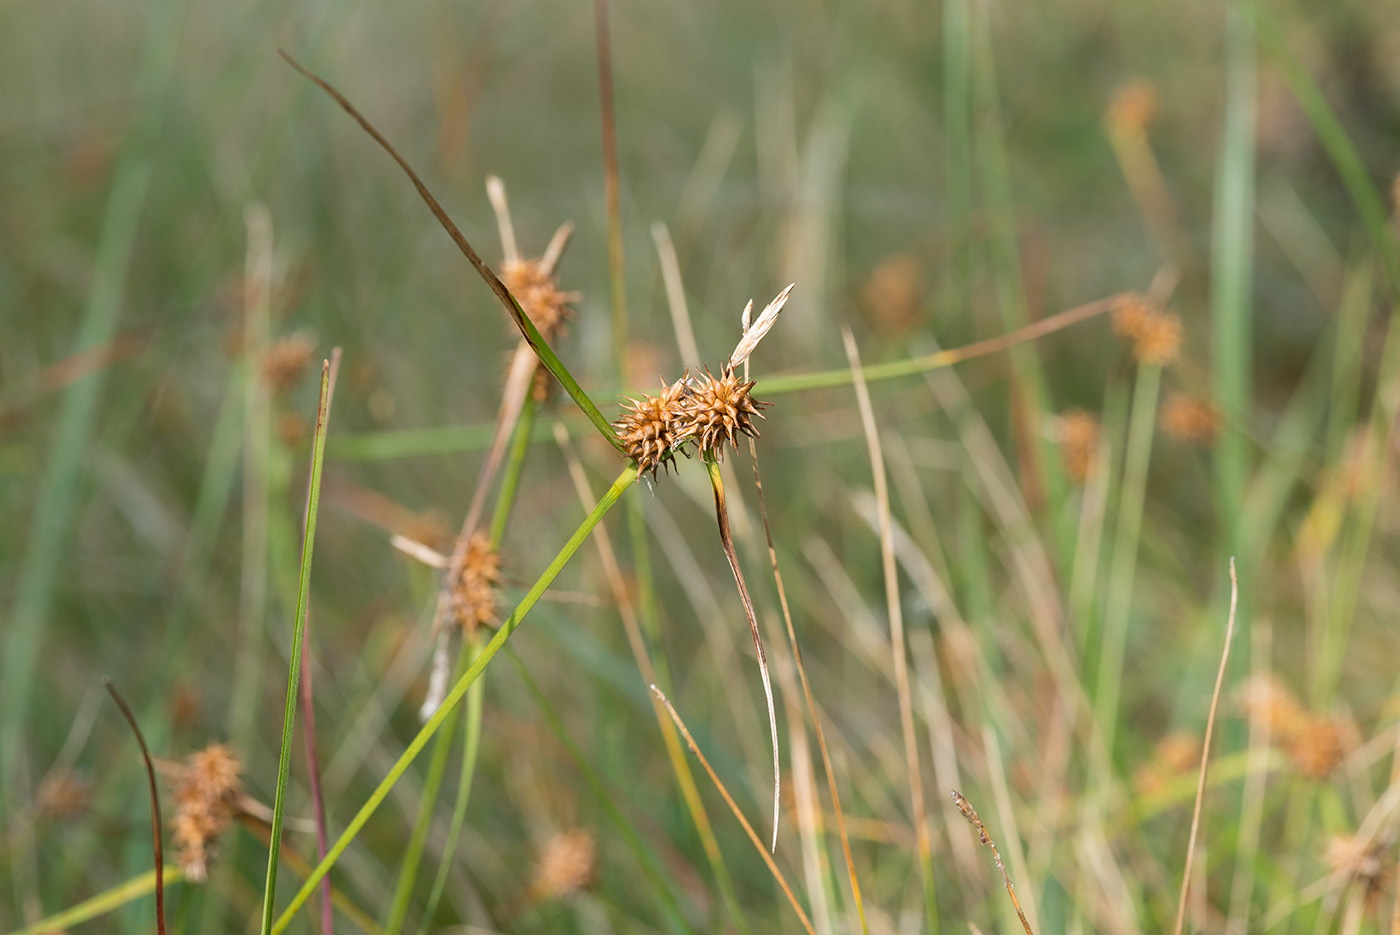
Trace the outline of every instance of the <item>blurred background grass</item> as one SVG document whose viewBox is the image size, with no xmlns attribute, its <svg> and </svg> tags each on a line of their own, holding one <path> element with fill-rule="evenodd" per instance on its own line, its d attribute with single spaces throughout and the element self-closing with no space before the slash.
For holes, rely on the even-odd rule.
<svg viewBox="0 0 1400 935">
<path fill-rule="evenodd" d="M 873 932 L 1005 924 L 1004 894 L 941 798 L 948 762 L 1001 844 L 1043 931 L 1165 929 L 1175 909 L 1200 735 L 1224 625 L 1225 561 L 1240 557 L 1245 608 L 1204 825 L 1192 925 L 1356 930 L 1387 925 L 1394 891 L 1396 695 L 1396 519 L 1390 453 L 1395 361 L 1386 358 L 1396 255 L 1388 201 L 1400 154 L 1400 19 L 1382 3 L 1271 3 L 1260 24 L 1238 4 L 1234 47 L 1221 4 L 943 4 L 614 4 L 611 22 L 630 336 L 627 387 L 681 371 L 650 225 L 670 226 L 702 355 L 715 367 L 736 340 L 738 310 L 796 280 L 793 302 L 754 360 L 757 375 L 845 367 L 839 327 L 853 327 L 866 364 L 968 343 L 1176 271 L 1168 308 L 1183 322 L 1181 361 L 1162 373 L 1163 392 L 1201 395 L 1224 426 L 1192 444 L 1155 431 L 1148 402 L 1140 541 L 1121 467 L 1143 375 L 1105 320 L 1082 325 L 1017 353 L 872 387 L 892 489 L 924 783 L 930 803 L 935 908 L 921 894 L 863 429 L 849 388 L 782 395 L 762 430 L 768 506 L 851 826 Z M 270 339 L 306 334 L 318 359 L 344 347 L 313 582 L 312 652 L 331 829 L 342 826 L 413 734 L 426 680 L 433 577 L 389 547 L 385 528 L 443 542 L 466 509 L 513 337 L 497 306 L 382 152 L 275 53 L 283 45 L 337 84 L 407 155 L 490 263 L 501 257 L 483 176 L 503 176 L 523 251 L 537 256 L 560 221 L 577 224 L 559 279 L 585 295 L 560 354 L 608 411 L 621 387 L 611 328 L 593 10 L 586 6 L 171 3 L 7 5 L 0 21 L 0 605 L 3 615 L 4 931 L 41 918 L 150 868 L 138 761 L 96 682 L 109 673 L 132 701 L 156 753 L 174 760 L 217 739 L 235 743 L 252 796 L 271 802 L 315 379 L 266 383 L 258 336 L 245 333 L 247 208 L 266 205 L 274 237 Z M 676 928 L 514 669 L 493 664 L 466 837 L 433 925 L 537 932 Z M 684 923 L 698 930 L 798 930 L 769 875 L 709 787 L 702 787 L 741 910 L 727 912 L 666 759 L 595 554 L 583 552 L 511 644 L 658 863 Z M 679 709 L 760 830 L 767 817 L 762 699 L 700 470 L 688 467 L 639 497 L 662 616 L 650 641 Z M 540 423 L 502 552 L 510 606 L 583 516 L 559 452 Z M 337 869 L 337 885 L 372 917 L 384 916 L 423 784 L 420 763 Z M 209 886 L 171 892 L 186 931 L 240 931 L 256 914 L 264 852 L 235 828 Z M 800 847 L 794 817 L 776 855 L 823 928 L 857 927 L 827 810 L 818 847 Z M 1243 716 L 1250 674 L 1272 672 L 1339 761 L 1309 776 L 1303 727 Z M 597 843 L 591 885 L 541 896 L 532 876 L 549 841 L 575 828 Z M 1104 628 L 1123 627 L 1123 688 L 1111 706 L 1109 759 L 1096 759 L 1073 695 L 1101 700 Z M 1102 421 L 1103 461 L 1082 487 L 1059 466 L 1060 415 L 1077 406 Z M 1145 201 L 1131 184 L 1144 165 L 1110 133 L 1133 85 L 1167 201 Z M 1330 138 L 1300 104 L 1288 68 L 1315 81 L 1345 136 Z M 750 524 L 735 519 L 762 617 L 777 607 Z M 1073 662 L 1071 686 L 1036 639 L 1038 614 L 1052 619 Z M 586 439 L 582 452 L 598 491 L 617 470 L 606 447 Z M 149 931 L 149 899 L 89 928 Z M 1337 146 L 1353 148 L 1369 192 L 1359 198 L 1337 169 Z M 76 805 L 59 810 L 39 792 L 62 775 L 78 778 Z M 782 726 L 790 782 L 801 783 L 792 719 Z M 304 772 L 294 759 L 292 812 L 309 815 Z M 428 842 L 437 855 L 453 804 L 444 794 Z M 1184 736 L 1198 745 L 1184 760 L 1162 742 Z"/>
</svg>

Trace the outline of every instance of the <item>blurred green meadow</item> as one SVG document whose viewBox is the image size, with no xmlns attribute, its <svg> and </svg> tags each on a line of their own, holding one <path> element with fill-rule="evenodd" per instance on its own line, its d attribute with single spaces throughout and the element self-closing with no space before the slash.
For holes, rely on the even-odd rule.
<svg viewBox="0 0 1400 935">
<path fill-rule="evenodd" d="M 521 253 L 540 257 L 561 222 L 576 226 L 556 269 L 558 288 L 582 294 L 554 349 L 605 415 L 691 366 L 685 332 L 717 373 L 741 335 L 740 311 L 797 286 L 750 365 L 768 409 L 757 444 L 767 522 L 816 708 L 807 706 L 772 571 L 747 443 L 723 461 L 729 518 L 774 678 L 782 763 L 782 812 L 774 861 L 802 915 L 647 688 L 657 682 L 763 843 L 772 831 L 772 775 L 762 681 L 699 457 L 630 488 L 485 668 L 464 703 L 393 785 L 331 869 L 338 932 L 912 932 L 1020 930 L 995 862 L 948 796 L 957 787 L 979 811 L 1035 933 L 1396 931 L 1400 836 L 1400 588 L 1394 428 L 1399 412 L 1400 9 L 1367 0 L 1334 2 L 711 4 L 615 2 L 608 6 L 623 278 L 611 277 L 596 8 L 585 3 L 194 3 L 0 5 L 0 622 L 0 932 L 152 932 L 150 804 L 138 747 L 100 683 L 108 675 L 131 705 L 162 776 L 170 931 L 259 931 L 285 709 L 321 360 L 342 349 L 321 479 L 306 640 L 326 830 L 335 842 L 412 744 L 429 687 L 440 576 L 390 539 L 449 555 L 478 483 L 519 333 L 392 160 L 327 96 L 277 55 L 281 47 L 338 88 L 403 153 L 489 265 L 504 257 L 485 177 L 503 179 Z M 528 411 L 486 505 L 500 538 L 499 620 L 505 620 L 627 463 L 559 391 Z M 220 830 L 204 883 L 182 880 L 185 758 L 220 742 L 241 762 L 241 819 Z M 299 710 L 274 911 L 282 913 L 319 857 Z M 1228 620 L 1232 556 L 1240 587 L 1189 882 L 1182 898 L 1198 772 Z M 994 341 L 1085 306 L 1081 321 L 1005 348 Z M 878 368 L 991 340 L 957 366 Z M 322 931 L 319 891 L 274 930 Z M 840 815 L 831 798 L 813 717 L 824 727 Z M 870 375 L 866 413 L 843 330 Z"/>
</svg>

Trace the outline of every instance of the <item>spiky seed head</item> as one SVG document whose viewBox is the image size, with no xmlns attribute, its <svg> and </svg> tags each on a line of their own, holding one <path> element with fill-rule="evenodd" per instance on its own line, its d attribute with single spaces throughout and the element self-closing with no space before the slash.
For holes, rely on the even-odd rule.
<svg viewBox="0 0 1400 935">
<path fill-rule="evenodd" d="M 464 558 L 460 577 L 454 584 L 449 600 L 449 614 L 470 635 L 479 626 L 490 626 L 497 622 L 498 589 L 501 563 L 499 554 L 485 534 L 475 533 L 469 541 Z"/>
<path fill-rule="evenodd" d="M 214 744 L 189 756 L 178 773 L 173 792 L 178 806 L 173 837 L 180 850 L 180 864 L 189 879 L 199 881 L 206 879 L 208 862 L 213 853 L 218 836 L 230 826 L 242 794 L 240 777 L 241 764 L 229 748 L 221 744 Z"/>
<path fill-rule="evenodd" d="M 683 439 L 677 434 L 677 426 L 688 391 L 688 374 L 668 386 L 663 379 L 659 394 L 646 396 L 639 400 L 628 398 L 621 415 L 613 424 L 625 454 L 635 462 L 641 472 L 650 471 L 654 479 L 663 465 L 669 469 L 672 465 L 674 452 Z"/>
<path fill-rule="evenodd" d="M 757 438 L 759 433 L 753 421 L 755 417 L 764 418 L 761 410 L 772 404 L 754 399 L 750 394 L 755 381 L 744 381 L 737 377 L 732 368 L 726 367 L 717 378 L 707 370 L 704 376 L 696 378 L 691 384 L 681 406 L 678 433 L 679 439 L 695 439 L 703 455 L 723 458 L 723 441 L 728 441 L 731 446 L 736 444 L 736 432 Z"/>
</svg>

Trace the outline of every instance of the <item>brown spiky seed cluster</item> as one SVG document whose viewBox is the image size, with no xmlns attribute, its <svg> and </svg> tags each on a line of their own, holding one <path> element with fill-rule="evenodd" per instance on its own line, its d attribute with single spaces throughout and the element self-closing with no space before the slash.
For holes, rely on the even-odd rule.
<svg viewBox="0 0 1400 935">
<path fill-rule="evenodd" d="M 175 783 L 174 794 L 178 807 L 173 838 L 180 850 L 180 863 L 188 879 L 199 881 L 206 879 L 208 864 L 218 836 L 228 828 L 236 812 L 242 789 L 239 775 L 241 764 L 228 748 L 221 744 L 214 744 L 191 755 L 180 770 Z"/>
<path fill-rule="evenodd" d="M 469 541 L 463 563 L 462 572 L 450 596 L 449 611 L 453 619 L 468 633 L 474 632 L 477 627 L 494 625 L 497 621 L 498 587 L 500 580 L 500 556 L 486 535 L 476 532 Z"/>
<path fill-rule="evenodd" d="M 707 370 L 703 376 L 693 377 L 688 371 L 677 381 L 668 385 L 663 381 L 661 393 L 640 400 L 628 399 L 621 417 L 614 422 L 614 427 L 628 457 L 634 460 L 642 472 L 651 472 L 654 478 L 659 468 L 672 466 L 675 451 L 684 452 L 685 443 L 693 441 L 704 457 L 722 459 L 725 441 L 734 446 L 740 433 L 755 438 L 759 434 L 753 420 L 763 417 L 761 410 L 772 404 L 754 399 L 750 394 L 755 382 L 742 380 L 728 367 L 717 377 Z"/>
<path fill-rule="evenodd" d="M 614 423 L 614 428 L 627 456 L 636 462 L 641 472 L 650 471 L 654 479 L 659 467 L 672 467 L 672 454 L 682 440 L 677 435 L 681 401 L 688 391 L 685 376 L 668 386 L 663 379 L 660 393 L 637 400 L 629 398 L 625 404 L 623 413 Z"/>
<path fill-rule="evenodd" d="M 756 381 L 739 379 L 731 369 L 725 368 L 718 379 L 706 369 L 704 378 L 696 378 L 682 402 L 678 440 L 696 439 L 702 453 L 722 459 L 724 440 L 736 446 L 736 432 L 756 438 L 758 434 L 753 418 L 763 418 L 761 410 L 772 404 L 753 399 L 750 392 Z"/>
</svg>

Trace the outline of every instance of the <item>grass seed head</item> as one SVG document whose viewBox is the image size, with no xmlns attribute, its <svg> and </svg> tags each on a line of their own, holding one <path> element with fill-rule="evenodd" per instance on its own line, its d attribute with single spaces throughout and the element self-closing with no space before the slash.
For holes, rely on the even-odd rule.
<svg viewBox="0 0 1400 935">
<path fill-rule="evenodd" d="M 455 583 L 449 598 L 449 614 L 469 634 L 474 632 L 478 626 L 493 626 L 497 621 L 498 590 L 501 563 L 499 554 L 486 535 L 478 532 L 469 540 L 459 580 Z"/>
<path fill-rule="evenodd" d="M 197 881 L 206 880 L 208 863 L 213 854 L 218 836 L 229 827 L 237 810 L 237 804 L 242 795 L 240 776 L 241 764 L 229 748 L 221 744 L 214 744 L 191 755 L 180 770 L 175 785 L 174 794 L 178 809 L 175 822 L 174 839 L 180 850 L 180 863 L 188 878 Z"/>
<path fill-rule="evenodd" d="M 725 368 L 717 378 L 707 370 L 704 376 L 693 381 L 681 403 L 678 437 L 682 439 L 695 439 L 703 455 L 721 459 L 724 451 L 723 444 L 726 440 L 731 446 L 737 444 L 737 433 L 757 438 L 759 433 L 753 421 L 755 417 L 764 418 L 761 411 L 772 404 L 754 399 L 750 392 L 756 381 L 739 380 L 732 368 Z"/>
<path fill-rule="evenodd" d="M 1172 438 L 1190 444 L 1209 446 L 1216 440 L 1222 427 L 1222 418 L 1219 409 L 1207 398 L 1178 392 L 1170 395 L 1164 404 L 1160 420 L 1161 428 Z"/>
<path fill-rule="evenodd" d="M 1059 436 L 1062 462 L 1066 473 L 1075 484 L 1084 484 L 1092 474 L 1097 463 L 1100 434 L 1100 422 L 1092 415 L 1083 409 L 1073 409 L 1066 412 L 1060 417 Z"/>
<path fill-rule="evenodd" d="M 1131 342 L 1133 356 L 1140 365 L 1165 366 L 1174 362 L 1180 353 L 1182 326 L 1180 318 L 1159 309 L 1146 297 L 1133 294 L 1120 298 L 1112 312 L 1113 331 Z"/>
<path fill-rule="evenodd" d="M 597 873 L 596 841 L 592 833 L 585 829 L 577 828 L 572 830 L 554 834 L 546 841 L 539 854 L 530 891 L 534 898 L 541 901 L 561 898 L 591 885 Z"/>
<path fill-rule="evenodd" d="M 659 394 L 646 396 L 640 400 L 628 399 L 621 416 L 612 424 L 627 456 L 637 464 L 640 471 L 650 472 L 655 479 L 659 467 L 672 467 L 674 453 L 684 439 L 678 434 L 679 421 L 683 413 L 682 404 L 688 395 L 687 374 L 669 386 L 663 381 Z"/>
</svg>

